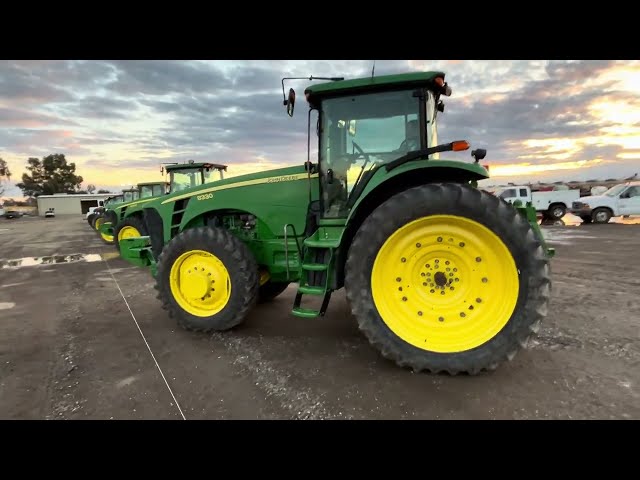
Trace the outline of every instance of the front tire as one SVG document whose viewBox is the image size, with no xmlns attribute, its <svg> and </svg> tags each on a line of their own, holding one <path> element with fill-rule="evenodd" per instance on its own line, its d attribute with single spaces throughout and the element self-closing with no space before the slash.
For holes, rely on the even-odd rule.
<svg viewBox="0 0 640 480">
<path fill-rule="evenodd" d="M 610 210 L 606 208 L 596 208 L 592 213 L 592 219 L 594 223 L 603 224 L 608 223 L 612 216 L 612 214 Z"/>
<path fill-rule="evenodd" d="M 148 235 L 146 226 L 142 219 L 136 216 L 131 216 L 126 218 L 114 228 L 113 243 L 118 251 L 120 250 L 119 245 L 121 239 L 139 237 Z"/>
<path fill-rule="evenodd" d="M 246 245 L 235 236 L 223 229 L 212 227 L 198 227 L 183 231 L 171 240 L 163 249 L 158 259 L 156 282 L 159 298 L 171 317 L 176 319 L 179 325 L 187 330 L 204 332 L 228 330 L 242 323 L 258 298 L 259 286 L 258 267 L 253 255 Z"/>
<path fill-rule="evenodd" d="M 422 371 L 477 374 L 484 370 L 493 370 L 503 361 L 510 360 L 537 330 L 547 311 L 551 285 L 548 262 L 541 245 L 527 220 L 505 201 L 465 185 L 457 184 L 430 184 L 409 189 L 392 197 L 375 209 L 360 227 L 348 252 L 345 282 L 346 294 L 361 330 L 383 356 L 415 371 Z"/>
</svg>

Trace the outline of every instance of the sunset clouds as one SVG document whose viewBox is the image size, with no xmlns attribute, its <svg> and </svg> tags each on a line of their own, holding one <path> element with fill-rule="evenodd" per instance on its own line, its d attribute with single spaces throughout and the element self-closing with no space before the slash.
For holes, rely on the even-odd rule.
<svg viewBox="0 0 640 480">
<path fill-rule="evenodd" d="M 77 173 L 99 188 L 117 189 L 137 182 L 161 179 L 159 163 L 192 159 L 229 164 L 228 176 L 304 162 L 306 158 L 307 116 L 302 93 L 308 81 L 290 81 L 299 94 L 294 117 L 289 119 L 282 105 L 281 77 L 288 76 L 342 76 L 349 78 L 371 75 L 372 61 L 4 61 L 0 62 L 0 156 L 8 162 L 17 183 L 28 158 L 63 152 L 78 168 Z M 494 182 L 540 180 L 579 180 L 630 176 L 640 171 L 640 61 L 442 61 L 404 60 L 376 62 L 375 75 L 420 70 L 444 70 L 453 91 L 440 118 L 439 138 L 441 142 L 463 139 L 489 151 L 485 161 L 490 165 Z M 18 189 L 9 187 L 5 196 L 22 196 Z"/>
</svg>

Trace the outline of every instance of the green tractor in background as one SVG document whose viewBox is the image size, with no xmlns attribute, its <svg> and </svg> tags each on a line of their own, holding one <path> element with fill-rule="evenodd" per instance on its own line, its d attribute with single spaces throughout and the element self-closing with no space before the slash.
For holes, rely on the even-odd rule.
<svg viewBox="0 0 640 480">
<path fill-rule="evenodd" d="M 110 202 L 110 206 L 105 205 L 95 210 L 95 215 L 91 223 L 92 227 L 99 235 L 102 224 L 105 222 L 105 214 L 108 209 L 116 208 L 116 206 L 132 202 L 139 198 L 139 190 L 136 186 L 131 188 L 122 190 L 122 195 L 115 196 L 114 201 Z"/>
<path fill-rule="evenodd" d="M 205 162 L 206 163 L 197 163 L 190 161 L 186 163 L 171 163 L 161 167 L 161 173 L 167 172 L 169 176 L 168 181 L 138 183 L 139 198 L 132 202 L 119 204 L 104 211 L 104 220 L 99 229 L 99 233 L 104 243 L 113 244 L 119 249 L 119 243 L 123 238 L 138 237 L 148 235 L 143 219 L 142 210 L 145 204 L 155 198 L 163 196 L 171 192 L 199 186 L 212 181 L 211 174 L 214 170 L 220 171 L 220 178 L 223 179 L 223 171 L 227 170 L 227 166 Z"/>
<path fill-rule="evenodd" d="M 440 152 L 459 152 L 469 149 L 467 141 L 437 143 L 437 115 L 445 110 L 441 98 L 452 94 L 443 72 L 420 72 L 349 80 L 337 78 L 307 87 L 304 93 L 309 106 L 309 136 L 312 111 L 317 111 L 318 163 L 308 160 L 301 165 L 244 175 L 178 191 L 146 203 L 143 208 L 146 235 L 120 241 L 121 256 L 133 264 L 151 268 L 162 307 L 184 328 L 194 331 L 224 331 L 241 324 L 258 300 L 276 297 L 291 283 L 298 283 L 292 314 L 306 319 L 325 315 L 332 293 L 345 287 L 347 300 L 362 332 L 373 346 L 398 365 L 421 371 L 477 374 L 512 358 L 538 328 L 547 312 L 551 286 L 549 262 L 554 253 L 545 243 L 531 205 L 516 207 L 477 188 L 477 182 L 490 176 L 479 162 L 487 153 L 480 149 L 471 151 L 473 161 L 439 159 Z M 289 116 L 293 116 L 296 96 L 292 88 L 286 98 L 283 79 L 283 99 Z"/>
<path fill-rule="evenodd" d="M 87 220 L 90 226 L 95 230 L 95 222 L 98 217 L 111 205 L 119 203 L 124 201 L 124 193 L 114 195 L 106 198 L 103 205 L 95 208 L 91 214 L 87 216 Z"/>
</svg>

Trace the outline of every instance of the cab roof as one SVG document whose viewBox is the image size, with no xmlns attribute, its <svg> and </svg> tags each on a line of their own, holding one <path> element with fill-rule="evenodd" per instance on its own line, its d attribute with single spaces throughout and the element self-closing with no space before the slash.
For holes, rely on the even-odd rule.
<svg viewBox="0 0 640 480">
<path fill-rule="evenodd" d="M 436 78 L 441 76 L 444 81 L 445 73 L 438 71 L 429 71 L 425 72 L 417 72 L 361 78 L 348 80 L 326 82 L 308 86 L 304 91 L 305 95 L 309 101 L 319 97 L 340 95 L 365 91 L 386 90 L 390 90 L 396 88 L 426 87 L 433 86 Z"/>
<path fill-rule="evenodd" d="M 158 181 L 154 182 L 146 182 L 138 183 L 137 186 L 139 187 L 143 186 L 156 185 L 166 185 L 166 182 L 164 181 Z"/>
<path fill-rule="evenodd" d="M 168 164 L 164 167 L 167 171 L 184 169 L 197 168 L 202 168 L 200 167 L 209 168 L 213 168 L 218 170 L 222 170 L 227 171 L 227 165 L 218 164 L 207 162 L 201 162 L 197 163 L 184 163 Z"/>
</svg>

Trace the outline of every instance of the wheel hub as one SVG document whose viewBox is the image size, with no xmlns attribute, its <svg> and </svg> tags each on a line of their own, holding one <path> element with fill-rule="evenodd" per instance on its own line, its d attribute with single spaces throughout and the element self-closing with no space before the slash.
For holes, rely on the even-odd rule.
<svg viewBox="0 0 640 480">
<path fill-rule="evenodd" d="M 210 316 L 222 310 L 229 300 L 231 292 L 231 283 L 229 274 L 225 266 L 217 257 L 206 251 L 188 251 L 178 257 L 172 266 L 170 276 L 171 291 L 175 299 L 185 310 L 194 315 L 201 316 Z"/>
</svg>

